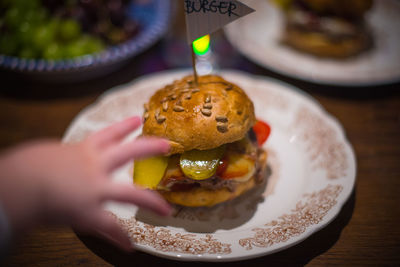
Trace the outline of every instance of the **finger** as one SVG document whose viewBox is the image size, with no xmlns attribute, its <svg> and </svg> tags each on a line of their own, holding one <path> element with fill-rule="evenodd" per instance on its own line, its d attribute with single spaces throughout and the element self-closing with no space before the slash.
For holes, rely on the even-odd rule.
<svg viewBox="0 0 400 267">
<path fill-rule="evenodd" d="M 105 163 L 108 171 L 110 171 L 121 166 L 131 160 L 144 158 L 155 155 L 166 154 L 169 150 L 170 146 L 168 141 L 164 139 L 156 138 L 149 138 L 139 138 L 133 141 L 110 148 L 104 155 Z"/>
<path fill-rule="evenodd" d="M 106 194 L 106 200 L 112 200 L 120 202 L 130 203 L 143 208 L 148 209 L 160 215 L 165 216 L 170 215 L 172 211 L 171 207 L 161 196 L 154 192 L 137 188 L 131 185 L 126 184 L 119 184 L 111 183 L 110 187 L 109 185 Z"/>
<path fill-rule="evenodd" d="M 97 217 L 96 228 L 95 230 L 98 235 L 111 242 L 122 249 L 128 252 L 132 251 L 133 247 L 131 242 L 126 232 L 124 232 L 115 219 L 111 215 L 104 211 L 101 211 Z"/>
<path fill-rule="evenodd" d="M 94 142 L 96 144 L 100 146 L 107 146 L 121 140 L 134 130 L 138 128 L 141 124 L 141 117 L 135 116 L 113 124 L 110 126 L 94 134 L 90 137 Z"/>
</svg>

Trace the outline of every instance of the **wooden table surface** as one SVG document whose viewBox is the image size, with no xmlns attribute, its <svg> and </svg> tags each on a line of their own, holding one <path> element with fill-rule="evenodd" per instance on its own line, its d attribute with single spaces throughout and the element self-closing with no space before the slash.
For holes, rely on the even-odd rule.
<svg viewBox="0 0 400 267">
<path fill-rule="evenodd" d="M 300 265 L 318 266 L 323 265 L 400 265 L 400 88 L 400 84 L 367 88 L 341 88 L 315 85 L 281 76 L 258 67 L 240 56 L 241 66 L 246 65 L 246 70 L 254 74 L 266 75 L 291 83 L 312 95 L 334 116 L 341 122 L 355 151 L 357 160 L 357 183 L 354 191 L 337 218 L 325 228 L 294 247 L 272 255 L 243 262 L 227 263 L 218 265 L 235 266 Z M 147 70 L 143 66 L 158 56 L 164 44 L 159 43 L 140 56 L 131 61 L 126 67 L 108 76 L 79 84 L 49 85 L 19 78 L 17 80 L 8 73 L 0 72 L 1 87 L 0 94 L 0 149 L 36 138 L 51 137 L 61 138 L 73 118 L 85 107 L 94 102 L 101 93 L 112 87 L 129 81 L 146 73 L 164 69 L 169 66 L 159 64 Z M 111 265 L 124 266 L 153 266 L 200 265 L 203 263 L 180 263 L 137 252 L 128 255 L 102 241 L 92 237 L 78 236 L 68 227 L 53 228 L 42 227 L 28 235 L 15 246 L 4 265 L 9 266 L 107 266 Z"/>
</svg>

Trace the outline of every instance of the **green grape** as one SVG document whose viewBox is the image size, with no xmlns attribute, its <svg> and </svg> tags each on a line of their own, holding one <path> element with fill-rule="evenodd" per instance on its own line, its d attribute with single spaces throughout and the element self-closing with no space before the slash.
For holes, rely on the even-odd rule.
<svg viewBox="0 0 400 267">
<path fill-rule="evenodd" d="M 79 39 L 79 41 L 84 48 L 86 54 L 102 51 L 100 50 L 104 49 L 104 48 L 103 44 L 100 39 L 94 37 L 86 34 L 85 35 L 81 35 L 83 36 Z"/>
<path fill-rule="evenodd" d="M 105 49 L 106 45 L 101 39 L 91 35 L 83 33 L 81 25 L 75 19 L 61 19 L 50 14 L 40 0 L 0 0 L 0 7 L 3 11 L 0 20 L 0 31 L 7 30 L 0 35 L 0 53 L 10 55 L 14 55 L 23 58 L 39 58 L 52 59 L 69 58 L 81 56 L 88 54 L 99 52 Z M 115 28 L 112 35 L 116 43 L 120 42 L 124 35 L 123 30 Z M 70 8 L 74 7 L 78 4 L 79 0 L 65 0 L 64 4 L 64 8 Z"/>
<path fill-rule="evenodd" d="M 81 28 L 79 24 L 75 21 L 71 19 L 69 19 L 61 22 L 58 29 L 59 31 L 58 33 L 61 39 L 67 41 L 72 40 L 78 38 L 81 33 Z"/>
<path fill-rule="evenodd" d="M 85 49 L 84 43 L 82 43 L 79 39 L 68 44 L 65 50 L 64 57 L 69 58 L 77 57 L 86 54 Z"/>
<path fill-rule="evenodd" d="M 27 22 L 23 22 L 19 27 L 17 32 L 18 34 L 18 38 L 21 44 L 26 45 L 30 45 L 31 42 L 34 37 L 35 30 L 36 30 L 32 25 L 31 23 Z"/>
<path fill-rule="evenodd" d="M 60 28 L 61 21 L 60 19 L 55 17 L 56 18 L 51 18 L 47 23 L 47 25 L 51 31 L 55 34 L 59 31 L 59 26 Z"/>
<path fill-rule="evenodd" d="M 5 23 L 8 27 L 14 28 L 18 27 L 19 23 L 23 20 L 23 14 L 21 9 L 14 7 L 11 8 L 7 10 L 4 17 Z"/>
<path fill-rule="evenodd" d="M 105 47 L 105 46 L 101 40 L 97 38 L 85 34 L 80 37 L 80 38 L 69 43 L 66 48 L 66 53 L 63 55 L 69 58 L 81 56 L 102 51 Z"/>
<path fill-rule="evenodd" d="M 35 50 L 29 47 L 25 47 L 20 51 L 19 52 L 18 56 L 22 58 L 30 59 L 38 57 L 37 56 L 37 54 Z"/>
<path fill-rule="evenodd" d="M 103 43 L 100 39 L 93 37 L 88 37 L 90 38 L 86 39 L 85 46 L 87 54 L 88 53 L 96 53 L 101 51 L 104 50 L 105 47 Z"/>
<path fill-rule="evenodd" d="M 0 54 L 9 55 L 11 56 L 15 54 L 18 48 L 18 42 L 16 37 L 12 35 L 8 34 L 4 34 L 0 36 Z"/>
<path fill-rule="evenodd" d="M 37 28 L 36 29 L 33 38 L 33 44 L 39 49 L 43 49 L 53 42 L 55 38 L 55 32 L 51 25 L 42 25 Z"/>
<path fill-rule="evenodd" d="M 46 47 L 43 52 L 43 57 L 46 59 L 59 59 L 63 58 L 63 52 L 59 44 L 53 42 Z"/>
<path fill-rule="evenodd" d="M 15 7 L 25 10 L 29 10 L 34 9 L 40 6 L 41 4 L 40 0 L 12 0 L 12 5 Z"/>
<path fill-rule="evenodd" d="M 43 22 L 43 21 L 47 20 L 48 16 L 48 12 L 47 9 L 43 8 L 38 8 L 40 9 L 36 10 L 35 17 L 35 21 L 39 22 Z"/>
<path fill-rule="evenodd" d="M 28 10 L 25 16 L 24 20 L 32 24 L 38 25 L 47 23 L 46 18 L 47 20 L 47 10 L 44 8 L 36 8 L 38 9 L 34 9 Z"/>
</svg>

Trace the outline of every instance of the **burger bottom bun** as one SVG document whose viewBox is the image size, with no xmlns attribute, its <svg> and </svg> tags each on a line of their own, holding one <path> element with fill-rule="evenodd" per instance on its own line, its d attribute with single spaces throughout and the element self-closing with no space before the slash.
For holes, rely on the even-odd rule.
<svg viewBox="0 0 400 267">
<path fill-rule="evenodd" d="M 241 182 L 236 185 L 233 191 L 231 191 L 226 187 L 214 190 L 202 188 L 196 188 L 192 190 L 184 191 L 158 191 L 168 202 L 179 205 L 189 207 L 211 207 L 223 202 L 233 199 L 243 194 L 258 185 L 262 185 L 266 178 L 267 162 L 267 155 L 266 151 L 262 151 L 259 156 L 258 160 L 260 165 L 259 164 L 259 169 L 250 179 L 245 182 Z"/>
<path fill-rule="evenodd" d="M 192 190 L 175 192 L 167 191 L 158 191 L 168 202 L 179 205 L 189 207 L 211 207 L 215 205 L 235 198 L 253 188 L 256 184 L 254 177 L 245 182 L 238 184 L 235 189 L 231 192 L 225 187 L 215 190 L 206 189 L 202 188 L 197 188 Z"/>
<path fill-rule="evenodd" d="M 360 33 L 349 37 L 338 39 L 332 39 L 327 34 L 316 32 L 309 32 L 298 30 L 292 27 L 287 27 L 284 39 L 284 42 L 290 46 L 302 51 L 321 57 L 340 58 L 344 58 L 356 55 L 368 48 L 370 44 L 370 40 L 368 36 L 365 32 L 360 31 Z"/>
</svg>

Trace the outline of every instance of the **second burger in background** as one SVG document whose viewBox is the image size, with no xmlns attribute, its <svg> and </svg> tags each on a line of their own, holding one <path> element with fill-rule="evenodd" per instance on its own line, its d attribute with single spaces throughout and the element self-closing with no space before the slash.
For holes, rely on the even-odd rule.
<svg viewBox="0 0 400 267">
<path fill-rule="evenodd" d="M 171 147 L 170 155 L 157 157 L 135 162 L 134 169 L 134 183 L 143 187 L 158 191 L 165 199 L 171 203 L 189 207 L 212 206 L 235 198 L 265 181 L 265 172 L 267 154 L 260 146 L 269 136 L 269 126 L 262 122 L 256 122 L 253 104 L 242 89 L 218 76 L 209 75 L 200 77 L 196 86 L 192 76 L 188 76 L 171 84 L 157 91 L 145 106 L 143 136 L 155 136 L 170 139 Z M 256 127 L 257 136 L 252 128 L 256 123 Z"/>
<path fill-rule="evenodd" d="M 365 22 L 365 14 L 372 6 L 372 0 L 273 0 L 285 11 L 286 23 L 285 32 L 283 38 L 284 43 L 298 50 L 321 57 L 340 58 L 346 58 L 357 54 L 371 47 L 371 39 L 368 28 Z"/>
</svg>

